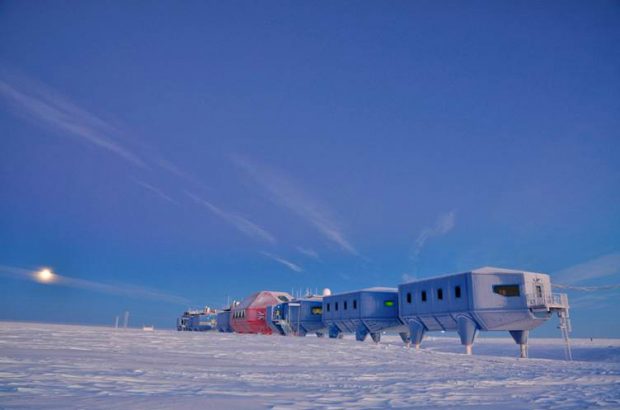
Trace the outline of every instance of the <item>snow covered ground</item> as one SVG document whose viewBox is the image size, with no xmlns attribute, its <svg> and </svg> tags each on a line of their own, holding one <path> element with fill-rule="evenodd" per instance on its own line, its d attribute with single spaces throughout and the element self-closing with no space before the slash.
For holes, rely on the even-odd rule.
<svg viewBox="0 0 620 410">
<path fill-rule="evenodd" d="M 620 407 L 620 340 L 575 340 L 573 346 L 575 362 L 563 362 L 563 347 L 559 340 L 530 339 L 530 359 L 517 359 L 518 347 L 511 339 L 480 338 L 474 346 L 474 356 L 464 356 L 457 338 L 446 337 L 426 339 L 420 352 L 404 348 L 397 337 L 388 337 L 379 345 L 355 342 L 351 337 L 340 340 L 270 336 L 181 332 L 162 330 L 151 332 L 80 326 L 0 322 L 0 408 L 104 408 L 108 409 L 149 408 L 249 409 L 254 408 L 294 409 L 469 407 L 479 409 L 567 408 Z"/>
</svg>

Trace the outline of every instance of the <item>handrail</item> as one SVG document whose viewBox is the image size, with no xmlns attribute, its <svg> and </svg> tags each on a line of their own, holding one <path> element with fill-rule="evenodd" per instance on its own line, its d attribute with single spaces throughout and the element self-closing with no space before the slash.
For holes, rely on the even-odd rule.
<svg viewBox="0 0 620 410">
<path fill-rule="evenodd" d="M 551 293 L 553 294 L 540 295 L 526 294 L 526 298 L 528 307 L 543 307 L 568 308 L 568 298 L 566 294 L 562 293 Z"/>
</svg>

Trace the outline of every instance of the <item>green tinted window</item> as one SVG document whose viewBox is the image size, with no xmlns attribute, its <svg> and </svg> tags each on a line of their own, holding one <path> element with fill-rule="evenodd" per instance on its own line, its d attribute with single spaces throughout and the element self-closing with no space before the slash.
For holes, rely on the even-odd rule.
<svg viewBox="0 0 620 410">
<path fill-rule="evenodd" d="M 387 300 L 389 301 L 384 301 L 384 306 L 388 307 L 392 307 L 395 306 L 395 302 L 392 300 Z"/>
</svg>

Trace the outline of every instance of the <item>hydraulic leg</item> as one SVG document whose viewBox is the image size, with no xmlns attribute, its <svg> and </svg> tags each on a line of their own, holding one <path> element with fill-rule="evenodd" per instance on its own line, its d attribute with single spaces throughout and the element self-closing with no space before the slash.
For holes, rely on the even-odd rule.
<svg viewBox="0 0 620 410">
<path fill-rule="evenodd" d="M 329 329 L 329 338 L 342 338 L 341 331 L 335 326 L 330 326 Z"/>
<path fill-rule="evenodd" d="M 458 325 L 458 329 L 457 331 L 460 337 L 461 342 L 465 347 L 466 354 L 471 355 L 472 353 L 472 347 L 473 343 L 478 331 L 478 327 L 476 323 L 471 319 L 467 317 L 463 316 L 459 318 L 457 323 Z"/>
<path fill-rule="evenodd" d="M 426 328 L 420 323 L 416 321 L 409 322 L 410 337 L 410 341 L 413 345 L 416 350 L 418 350 L 423 339 Z"/>
<path fill-rule="evenodd" d="M 360 325 L 356 330 L 355 336 L 357 341 L 363 342 L 366 338 L 368 334 L 369 333 L 367 328 L 363 325 Z"/>
<path fill-rule="evenodd" d="M 528 330 L 514 330 L 509 332 L 510 334 L 515 341 L 520 347 L 520 358 L 528 358 L 528 343 L 527 345 L 529 332 Z"/>
</svg>

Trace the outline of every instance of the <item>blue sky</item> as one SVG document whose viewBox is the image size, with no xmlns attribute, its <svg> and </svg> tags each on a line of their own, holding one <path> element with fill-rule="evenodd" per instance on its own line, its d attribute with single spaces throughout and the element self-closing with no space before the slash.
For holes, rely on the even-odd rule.
<svg viewBox="0 0 620 410">
<path fill-rule="evenodd" d="M 188 305 L 223 305 L 227 296 L 240 298 L 257 289 L 332 288 L 335 292 L 376 285 L 395 286 L 403 281 L 490 265 L 551 273 L 554 282 L 579 286 L 597 286 L 620 283 L 620 31 L 618 2 L 195 2 L 3 2 L 0 8 L 0 319 L 109 324 L 127 308 L 135 325 L 172 326 L 175 316 Z M 620 323 L 607 312 L 620 309 L 617 290 L 570 292 L 575 335 L 620 337 Z M 69 286 L 50 286 L 23 279 L 23 272 L 44 266 L 70 279 Z M 537 332 L 555 336 L 554 323 Z"/>
</svg>

